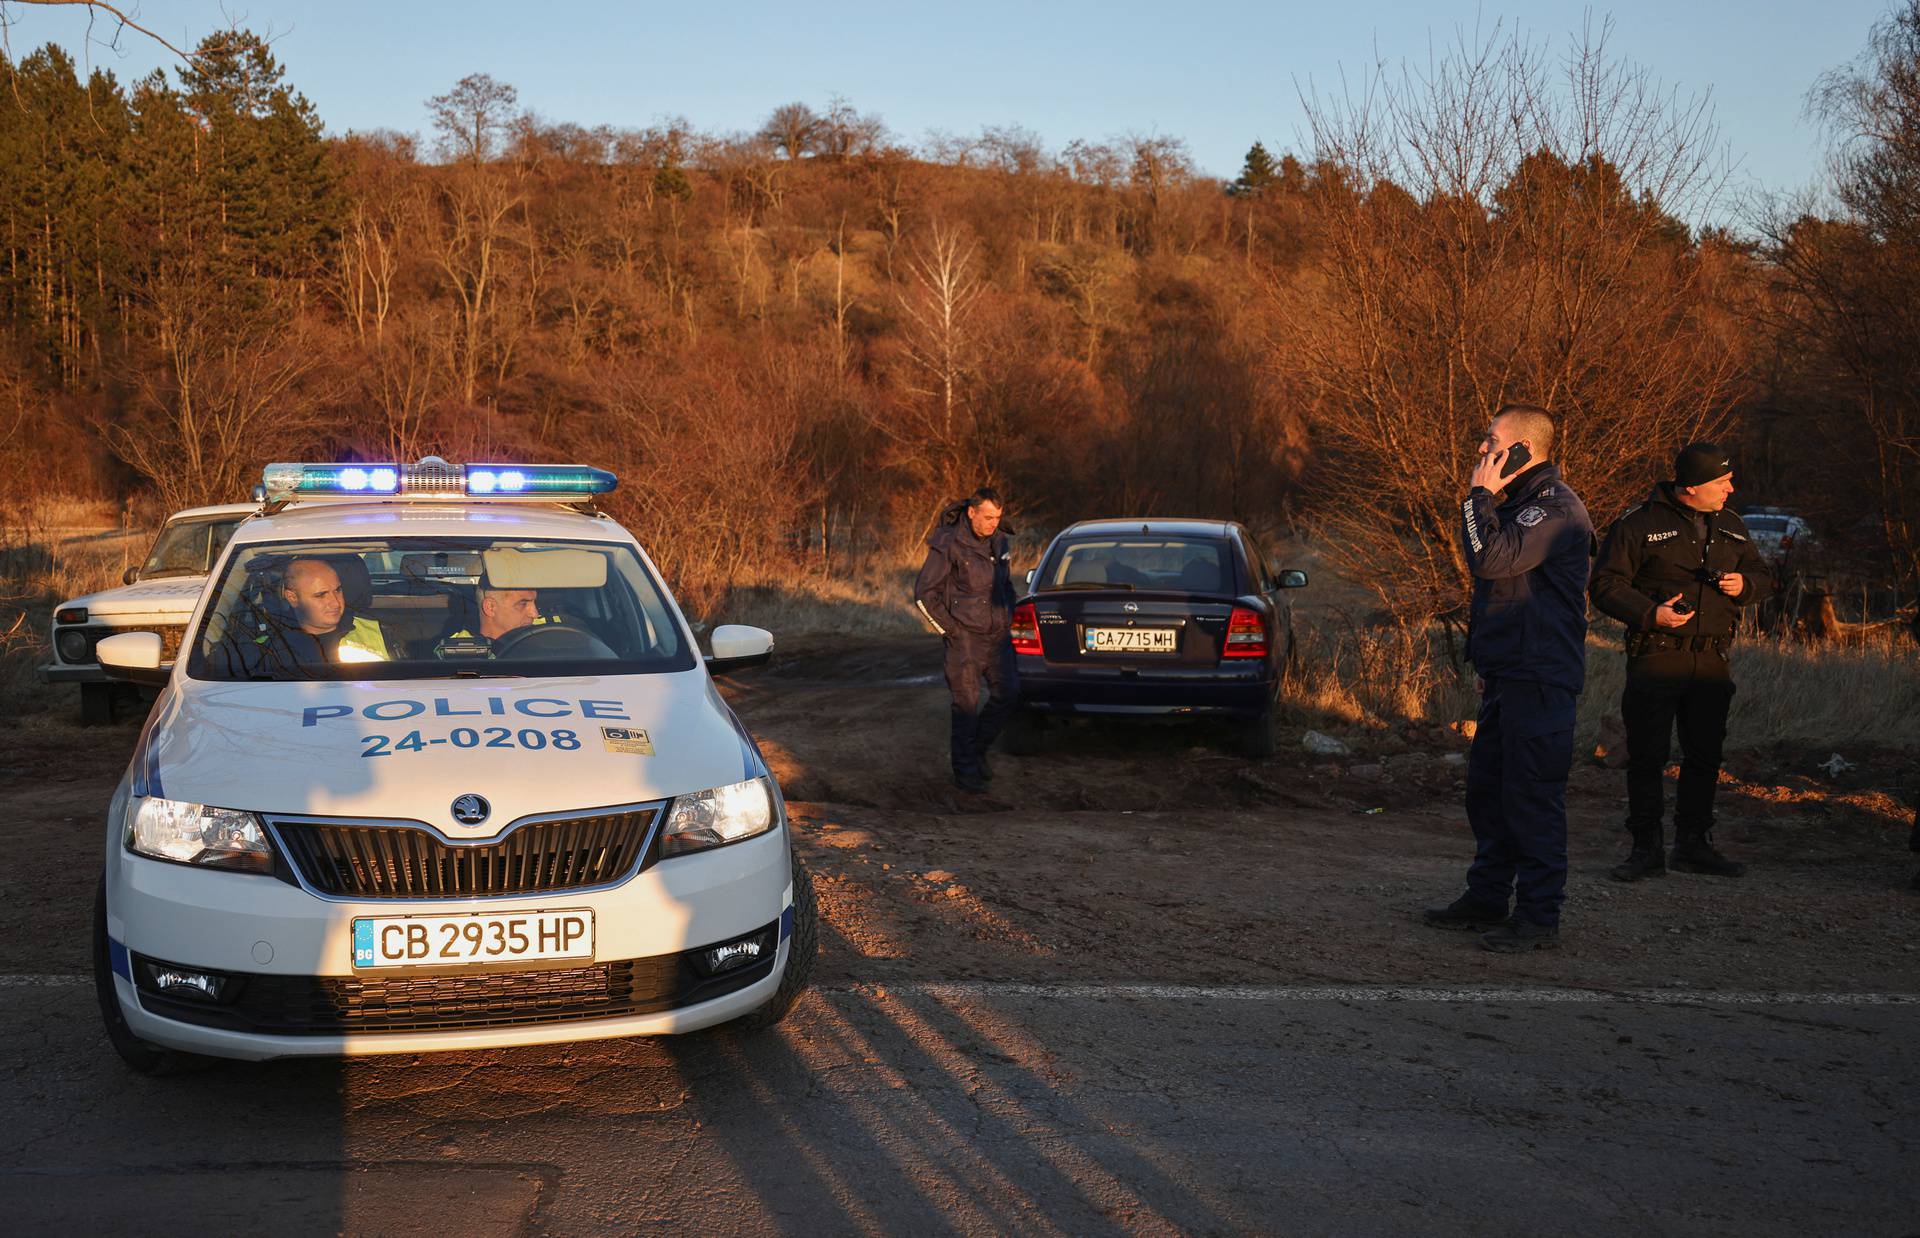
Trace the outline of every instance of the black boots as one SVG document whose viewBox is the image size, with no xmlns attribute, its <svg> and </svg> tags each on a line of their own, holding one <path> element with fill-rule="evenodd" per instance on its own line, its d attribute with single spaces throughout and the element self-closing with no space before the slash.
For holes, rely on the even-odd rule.
<svg viewBox="0 0 1920 1238">
<path fill-rule="evenodd" d="M 1482 948 L 1493 952 L 1514 953 L 1540 949 L 1555 949 L 1559 944 L 1557 926 L 1543 925 L 1515 917 L 1502 927 L 1483 936 L 1480 943 Z"/>
<path fill-rule="evenodd" d="M 1617 881 L 1632 882 L 1647 878 L 1660 878 L 1666 876 L 1667 868 L 1663 855 L 1660 841 L 1657 837 L 1652 839 L 1635 839 L 1629 856 L 1621 863 L 1611 869 L 1610 874 Z"/>
<path fill-rule="evenodd" d="M 1740 877 L 1746 870 L 1746 864 L 1726 858 L 1713 847 L 1706 830 L 1692 830 L 1676 833 L 1676 840 L 1669 859 L 1669 864 L 1675 871 L 1724 877 Z"/>
<path fill-rule="evenodd" d="M 1430 926 L 1459 931 L 1484 931 L 1507 925 L 1509 917 L 1505 906 L 1493 906 L 1475 901 L 1467 894 L 1445 907 L 1426 909 L 1423 914 L 1423 921 Z"/>
</svg>

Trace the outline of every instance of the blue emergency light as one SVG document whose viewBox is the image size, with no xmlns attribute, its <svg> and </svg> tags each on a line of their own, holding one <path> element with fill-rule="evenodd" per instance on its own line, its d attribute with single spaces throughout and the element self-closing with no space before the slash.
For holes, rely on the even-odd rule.
<svg viewBox="0 0 1920 1238">
<path fill-rule="evenodd" d="M 393 497 L 416 499 L 447 498 L 517 499 L 553 502 L 581 501 L 616 489 L 617 477 L 606 470 L 577 465 L 475 464 L 459 466 L 429 455 L 416 464 L 366 463 L 273 463 L 263 469 L 263 486 L 267 501 L 315 500 Z"/>
</svg>

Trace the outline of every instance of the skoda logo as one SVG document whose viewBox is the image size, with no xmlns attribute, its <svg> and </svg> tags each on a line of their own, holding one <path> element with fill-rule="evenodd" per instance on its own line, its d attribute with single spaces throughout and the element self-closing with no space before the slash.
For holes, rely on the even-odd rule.
<svg viewBox="0 0 1920 1238">
<path fill-rule="evenodd" d="M 1123 603 L 1123 608 L 1126 613 L 1137 613 L 1139 608 L 1137 603 L 1130 601 Z"/>
<path fill-rule="evenodd" d="M 452 814 L 456 821 L 465 825 L 476 825 L 484 822 L 490 813 L 490 804 L 485 798 L 475 794 L 463 794 L 454 800 L 451 807 Z"/>
</svg>

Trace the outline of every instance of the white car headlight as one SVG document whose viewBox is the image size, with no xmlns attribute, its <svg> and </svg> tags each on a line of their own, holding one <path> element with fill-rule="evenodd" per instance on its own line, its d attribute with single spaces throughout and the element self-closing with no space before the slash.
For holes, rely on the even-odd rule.
<svg viewBox="0 0 1920 1238">
<path fill-rule="evenodd" d="M 138 854 L 175 862 L 250 872 L 268 872 L 272 866 L 272 850 L 260 821 L 255 814 L 153 797 L 136 799 L 129 831 L 129 847 Z"/>
<path fill-rule="evenodd" d="M 775 818 L 772 794 L 767 779 L 763 777 L 678 797 L 671 807 L 663 838 L 662 856 L 671 856 L 711 848 L 762 834 L 771 829 Z"/>
</svg>

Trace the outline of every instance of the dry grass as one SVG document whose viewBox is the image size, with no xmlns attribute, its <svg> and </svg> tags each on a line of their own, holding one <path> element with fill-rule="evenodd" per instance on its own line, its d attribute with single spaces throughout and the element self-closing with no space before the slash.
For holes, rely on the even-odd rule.
<svg viewBox="0 0 1920 1238">
<path fill-rule="evenodd" d="M 7 703 L 4 721 L 13 722 L 22 716 L 73 707 L 77 691 L 71 686 L 42 684 L 37 669 L 50 659 L 49 640 L 52 610 L 65 600 L 119 584 L 122 572 L 146 549 L 152 532 L 109 530 L 83 534 L 28 533 L 16 528 L 0 532 L 0 691 Z M 82 507 L 70 514 L 86 514 Z"/>
<path fill-rule="evenodd" d="M 843 573 L 827 575 L 802 570 L 757 574 L 736 582 L 726 597 L 706 618 L 710 624 L 740 623 L 766 628 L 779 638 L 806 635 L 909 635 L 925 631 L 912 605 L 912 586 L 919 565 L 905 566 L 877 556 L 852 565 Z"/>
<path fill-rule="evenodd" d="M 1849 743 L 1888 748 L 1920 748 L 1920 646 L 1903 629 L 1887 628 L 1865 642 L 1810 644 L 1774 636 L 1741 640 L 1734 652 L 1734 676 L 1739 686 L 1729 723 L 1728 748 L 1737 749 L 1799 743 L 1826 748 Z M 1464 674 L 1450 663 L 1439 635 L 1413 636 L 1393 628 L 1333 625 L 1302 631 L 1300 669 L 1287 686 L 1283 702 L 1293 720 L 1312 726 L 1370 729 L 1473 718 L 1477 704 L 1477 685 L 1469 667 Z M 1604 718 L 1618 714 L 1625 676 L 1625 659 L 1616 633 L 1589 634 L 1586 689 L 1579 702 L 1577 744 L 1590 751 Z"/>
</svg>

